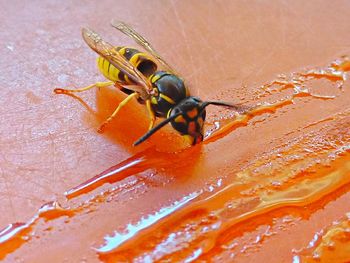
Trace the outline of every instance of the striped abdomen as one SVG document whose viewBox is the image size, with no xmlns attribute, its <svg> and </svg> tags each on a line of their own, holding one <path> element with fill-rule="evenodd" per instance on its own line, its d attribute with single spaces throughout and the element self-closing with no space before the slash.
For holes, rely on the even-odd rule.
<svg viewBox="0 0 350 263">
<path fill-rule="evenodd" d="M 156 72 L 157 66 L 156 64 L 150 56 L 137 50 L 137 49 L 126 47 L 116 47 L 117 51 L 122 55 L 135 67 L 144 75 L 148 77 Z M 129 77 L 122 72 L 105 59 L 102 57 L 98 57 L 97 61 L 98 67 L 102 74 L 108 79 L 114 82 L 117 82 L 121 84 L 134 84 L 134 82 L 128 78 Z"/>
</svg>

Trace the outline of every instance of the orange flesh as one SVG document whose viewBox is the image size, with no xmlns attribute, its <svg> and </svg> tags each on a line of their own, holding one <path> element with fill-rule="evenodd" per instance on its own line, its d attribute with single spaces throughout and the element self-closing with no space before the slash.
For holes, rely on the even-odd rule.
<svg viewBox="0 0 350 263">
<path fill-rule="evenodd" d="M 199 8 L 194 4 L 175 2 L 160 2 L 145 6 L 142 1 L 126 1 L 111 8 L 112 3 L 89 3 L 80 8 L 56 3 L 33 3 L 24 7 L 19 0 L 5 6 L 6 19 L 1 21 L 9 30 L 1 36 L 4 44 L 1 64 L 3 97 L 0 101 L 3 112 L 1 122 L 0 192 L 2 196 L 0 224 L 0 258 L 9 263 L 19 259 L 25 262 L 80 262 L 106 262 L 158 260 L 186 261 L 204 260 L 246 262 L 324 262 L 349 261 L 348 212 L 350 181 L 350 88 L 349 81 L 350 61 L 345 55 L 350 55 L 348 25 L 350 14 L 350 3 L 312 5 L 289 2 L 213 4 L 209 3 Z M 104 89 L 68 96 L 51 94 L 54 87 L 72 85 L 78 87 L 102 80 L 94 66 L 94 55 L 79 37 L 79 28 L 87 23 L 108 40 L 125 46 L 133 43 L 108 26 L 109 20 L 119 14 L 118 18 L 136 26 L 182 75 L 191 89 L 191 94 L 206 100 L 219 100 L 243 104 L 242 110 L 236 113 L 220 108 L 208 107 L 205 142 L 191 148 L 169 127 L 163 129 L 138 148 L 130 145 L 147 130 L 149 120 L 145 108 L 134 101 L 124 108 L 102 136 L 95 130 L 125 96 L 115 89 Z M 51 7 L 60 17 L 52 17 L 46 13 Z M 159 33 L 153 29 L 161 23 L 163 28 Z M 151 15 L 156 11 L 161 14 L 158 18 Z M 29 22 L 24 26 L 18 17 Z"/>
</svg>

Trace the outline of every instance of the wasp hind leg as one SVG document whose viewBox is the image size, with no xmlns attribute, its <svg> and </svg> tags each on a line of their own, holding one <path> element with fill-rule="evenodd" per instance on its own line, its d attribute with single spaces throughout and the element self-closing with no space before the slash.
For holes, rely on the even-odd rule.
<svg viewBox="0 0 350 263">
<path fill-rule="evenodd" d="M 101 87 L 106 87 L 114 85 L 114 82 L 110 81 L 106 82 L 97 82 L 93 84 L 82 88 L 76 89 L 66 89 L 58 88 L 54 89 L 54 92 L 57 94 L 66 94 L 78 92 L 82 92 L 93 88 L 96 87 L 100 88 Z"/>
<path fill-rule="evenodd" d="M 150 121 L 149 130 L 151 130 L 153 128 L 156 118 L 155 114 L 151 106 L 151 102 L 150 100 L 146 100 L 146 106 L 151 120 Z"/>
<path fill-rule="evenodd" d="M 105 129 L 105 128 L 117 114 L 121 108 L 125 106 L 133 97 L 138 98 L 139 94 L 135 92 L 131 94 L 122 101 L 114 111 L 101 125 L 98 129 L 97 131 L 100 133 L 103 133 Z"/>
</svg>

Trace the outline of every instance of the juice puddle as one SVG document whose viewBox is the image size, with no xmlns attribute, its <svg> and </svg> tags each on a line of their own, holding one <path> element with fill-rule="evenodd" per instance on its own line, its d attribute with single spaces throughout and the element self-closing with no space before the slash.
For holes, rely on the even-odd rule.
<svg viewBox="0 0 350 263">
<path fill-rule="evenodd" d="M 349 111 L 319 121 L 311 125 L 326 122 L 334 122 L 325 128 L 323 132 L 307 134 L 294 143 L 286 145 L 286 149 L 275 155 L 267 156 L 266 161 L 258 160 L 256 164 L 237 174 L 237 181 L 214 194 L 202 200 L 194 201 L 183 208 L 151 224 L 146 229 L 142 223 L 127 227 L 133 229 L 133 235 L 129 234 L 128 229 L 123 233 L 117 233 L 113 236 L 106 237 L 105 244 L 97 250 L 102 261 L 110 262 L 134 259 L 136 261 L 183 261 L 188 262 L 198 259 L 204 259 L 208 260 L 225 249 L 230 248 L 227 244 L 237 233 L 237 226 L 245 223 L 249 224 L 255 218 L 275 210 L 286 209 L 286 215 L 289 207 L 301 208 L 311 204 L 349 184 L 350 180 L 346 177 L 350 172 L 350 138 L 348 132 L 350 125 Z M 345 79 L 345 72 L 339 71 L 332 68 L 326 71 L 310 71 L 304 74 L 297 74 L 302 77 L 296 82 L 294 77 L 292 82 L 273 82 L 281 87 L 278 91 L 293 88 L 293 95 L 273 103 L 260 105 L 242 114 L 236 114 L 235 120 L 226 120 L 220 129 L 212 130 L 208 133 L 206 143 L 212 142 L 230 132 L 234 129 L 248 124 L 249 120 L 258 115 L 267 112 L 273 113 L 279 108 L 292 104 L 295 98 L 309 97 L 326 100 L 335 98 L 335 96 L 326 96 L 312 93 L 305 87 L 298 86 L 310 79 L 323 77 L 328 80 L 338 82 L 338 87 L 342 86 Z M 322 138 L 315 144 L 314 138 Z M 342 130 L 332 128 L 330 127 L 342 127 Z M 269 84 L 263 88 L 273 86 Z M 267 166 L 269 171 L 264 171 Z"/>
<path fill-rule="evenodd" d="M 236 113 L 235 120 L 229 119 L 214 123 L 216 126 L 208 130 L 206 134 L 206 143 L 214 141 L 226 135 L 236 128 L 247 125 L 249 121 L 256 116 L 266 113 L 273 113 L 278 109 L 294 103 L 296 98 L 305 97 L 309 97 L 326 100 L 335 98 L 335 95 L 323 95 L 311 92 L 307 87 L 307 82 L 313 79 L 319 79 L 323 78 L 336 83 L 338 88 L 342 88 L 343 85 L 346 79 L 346 72 L 350 70 L 350 61 L 346 56 L 343 60 L 338 60 L 332 63 L 332 65 L 326 69 L 314 70 L 310 70 L 305 73 L 294 73 L 288 81 L 285 76 L 261 86 L 263 93 L 258 94 L 257 98 L 262 98 L 270 95 L 274 93 L 283 91 L 289 89 L 293 89 L 293 94 L 273 103 L 264 103 L 251 108 L 247 110 L 242 114 Z"/>
<path fill-rule="evenodd" d="M 322 128 L 315 132 L 305 133 L 284 145 L 276 146 L 275 150 L 256 160 L 233 176 L 223 189 L 204 194 L 203 190 L 196 191 L 146 217 L 141 218 L 137 224 L 130 224 L 125 227 L 125 231 L 106 237 L 105 243 L 96 250 L 101 260 L 113 262 L 126 259 L 153 260 L 185 260 L 189 262 L 198 258 L 207 259 L 224 250 L 235 250 L 229 243 L 240 232 L 234 227 L 240 224 L 250 224 L 255 218 L 276 210 L 283 210 L 287 215 L 290 207 L 298 208 L 311 204 L 342 187 L 346 186 L 350 181 L 345 175 L 350 173 L 349 134 L 350 124 L 349 109 L 342 112 L 329 116 L 305 127 L 322 124 Z M 216 122 L 217 126 L 208 131 L 205 142 L 199 146 L 187 148 L 177 153 L 162 153 L 152 147 L 108 169 L 65 193 L 69 203 L 71 199 L 88 193 L 106 183 L 114 183 L 149 169 L 159 170 L 168 168 L 181 171 L 181 166 L 189 166 L 195 155 L 200 155 L 202 147 L 223 137 L 239 127 L 249 125 L 252 119 L 265 113 L 273 114 L 279 109 L 295 103 L 296 98 L 309 98 L 321 100 L 335 100 L 335 95 L 321 95 L 308 90 L 307 85 L 310 80 L 323 78 L 341 88 L 346 78 L 346 73 L 350 68 L 350 60 L 344 59 L 332 64 L 329 68 L 294 74 L 290 80 L 278 79 L 261 87 L 257 98 L 263 99 L 286 90 L 292 90 L 293 94 L 278 100 L 277 102 L 262 103 L 229 119 Z M 119 190 L 111 189 L 71 208 L 64 208 L 55 202 L 44 205 L 31 220 L 26 223 L 11 224 L 0 233 L 0 260 L 30 240 L 31 234 L 39 222 L 46 223 L 63 216 L 74 218 L 77 214 L 93 211 L 93 207 L 105 201 Z M 135 187 L 133 183 L 126 187 Z"/>
<path fill-rule="evenodd" d="M 350 184 L 350 136 L 348 132 L 350 125 L 350 118 L 335 118 L 337 123 L 345 128 L 340 133 L 338 129 L 327 129 L 323 131 L 324 137 L 312 151 L 305 150 L 315 145 L 313 140 L 316 134 L 309 134 L 291 145 L 287 144 L 285 149 L 274 154 L 266 156 L 266 160 L 259 160 L 241 172 L 237 174 L 237 180 L 223 189 L 202 200 L 194 201 L 190 204 L 153 224 L 146 229 L 137 225 L 133 226 L 133 235 L 129 238 L 125 238 L 129 233 L 123 234 L 119 233 L 106 239 L 105 244 L 97 250 L 100 254 L 100 260 L 111 262 L 133 258 L 140 261 L 149 260 L 191 261 L 196 258 L 207 260 L 226 249 L 230 249 L 230 241 L 239 234 L 239 229 L 242 224 L 252 225 L 256 218 L 275 210 L 283 210 L 286 215 L 292 206 L 300 212 L 301 217 L 305 212 L 304 207 L 315 202 L 345 186 Z M 112 247 L 113 243 L 118 245 Z M 338 144 L 339 140 L 343 144 Z"/>
<path fill-rule="evenodd" d="M 83 183 L 65 192 L 65 196 L 70 199 L 89 192 L 93 190 L 106 183 L 110 183 L 111 184 L 122 180 L 129 176 L 139 173 L 150 168 L 157 168 L 169 166 L 171 158 L 169 158 L 171 154 L 163 153 L 158 151 L 153 148 L 149 148 L 142 152 L 137 154 L 118 164 L 113 166 L 106 170 Z"/>
<path fill-rule="evenodd" d="M 113 183 L 118 182 L 130 176 L 141 172 L 148 169 L 161 169 L 170 165 L 174 168 L 174 163 L 180 163 L 180 159 L 188 159 L 188 155 L 192 156 L 198 149 L 198 147 L 187 148 L 182 154 L 176 153 L 164 153 L 157 151 L 153 146 L 116 165 L 111 167 L 83 183 L 69 190 L 64 193 L 68 201 L 74 198 L 87 193 L 106 183 Z M 107 199 L 121 191 L 121 187 L 116 189 L 111 189 L 94 196 L 90 199 L 73 207 L 64 208 L 56 201 L 51 202 L 43 205 L 33 217 L 27 223 L 16 223 L 8 225 L 7 227 L 0 231 L 0 260 L 10 253 L 14 251 L 25 243 L 30 241 L 30 237 L 34 231 L 36 225 L 43 220 L 46 222 L 54 220 L 63 216 L 73 217 L 75 215 L 93 211 L 95 206 L 102 202 L 106 202 Z M 178 203 L 182 205 L 175 204 L 175 208 L 168 207 L 163 210 L 168 212 L 183 206 L 182 202 L 188 202 L 201 193 L 194 193 Z M 132 182 L 123 188 L 131 187 L 135 187 L 135 182 Z M 180 167 L 186 163 L 186 161 L 181 161 Z M 158 215 L 154 217 L 162 217 L 163 211 Z"/>
<path fill-rule="evenodd" d="M 304 248 L 295 252 L 296 255 L 293 258 L 293 263 L 306 262 L 350 262 L 350 214 L 347 214 L 345 218 L 333 223 L 333 225 L 315 234 L 314 238 L 309 244 L 307 248 Z"/>
<path fill-rule="evenodd" d="M 0 260 L 4 258 L 7 254 L 14 251 L 26 242 L 30 240 L 33 229 L 39 222 L 42 218 L 45 221 L 49 221 L 63 216 L 72 217 L 77 211 L 62 208 L 60 204 L 54 201 L 44 205 L 40 208 L 35 216 L 31 218 L 28 222 L 24 223 L 17 223 L 11 224 L 4 229 L 0 231 Z"/>
</svg>

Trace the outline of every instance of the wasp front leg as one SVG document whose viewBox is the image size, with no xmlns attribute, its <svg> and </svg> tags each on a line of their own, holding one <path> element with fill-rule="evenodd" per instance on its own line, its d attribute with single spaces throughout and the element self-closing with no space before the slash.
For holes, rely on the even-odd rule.
<svg viewBox="0 0 350 263">
<path fill-rule="evenodd" d="M 151 100 L 149 99 L 147 100 L 146 101 L 146 106 L 151 120 L 150 121 L 149 130 L 151 130 L 153 128 L 156 118 L 154 111 L 151 106 Z"/>
<path fill-rule="evenodd" d="M 58 88 L 54 89 L 54 92 L 57 94 L 66 94 L 78 92 L 82 92 L 93 88 L 96 87 L 100 88 L 101 87 L 106 87 L 114 85 L 114 82 L 110 81 L 106 82 L 97 82 L 93 84 L 82 88 L 76 89 L 66 89 Z"/>
<path fill-rule="evenodd" d="M 104 132 L 105 128 L 112 120 L 115 117 L 122 107 L 124 107 L 131 99 L 136 98 L 136 100 L 139 96 L 139 94 L 135 92 L 125 98 L 118 106 L 115 110 L 101 125 L 98 129 L 97 131 L 100 133 Z"/>
</svg>

